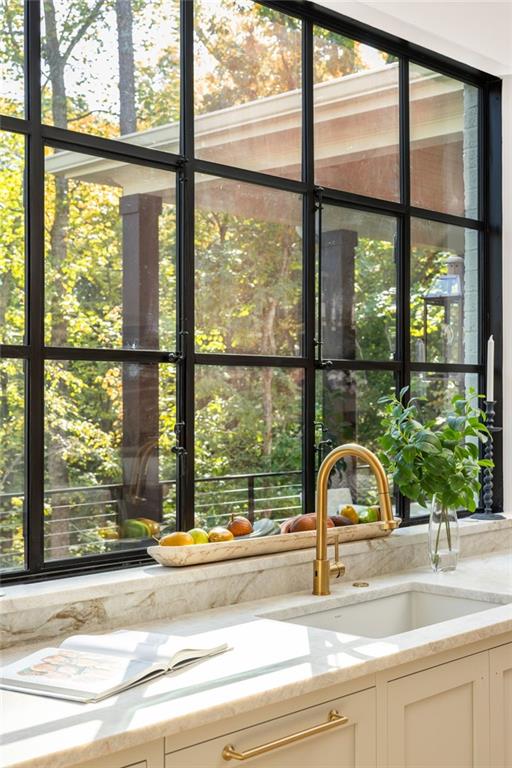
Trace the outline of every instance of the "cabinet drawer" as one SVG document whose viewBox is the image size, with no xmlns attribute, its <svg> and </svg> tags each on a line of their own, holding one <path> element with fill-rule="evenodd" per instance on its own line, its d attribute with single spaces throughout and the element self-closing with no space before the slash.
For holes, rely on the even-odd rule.
<svg viewBox="0 0 512 768">
<path fill-rule="evenodd" d="M 376 700 L 375 689 L 369 689 L 281 717 L 242 730 L 227 732 L 223 736 L 166 754 L 165 768 L 223 768 L 239 764 L 238 760 L 226 761 L 223 757 L 223 749 L 231 744 L 237 752 L 241 753 L 328 722 L 330 710 L 334 710 L 348 718 L 347 722 L 268 751 L 261 755 L 249 758 L 247 764 L 270 768 L 373 768 L 376 763 Z"/>
</svg>

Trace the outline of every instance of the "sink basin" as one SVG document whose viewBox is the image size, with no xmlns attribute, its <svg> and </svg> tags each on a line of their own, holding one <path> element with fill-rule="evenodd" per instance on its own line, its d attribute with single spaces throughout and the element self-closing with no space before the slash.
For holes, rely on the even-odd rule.
<svg viewBox="0 0 512 768">
<path fill-rule="evenodd" d="M 376 597 L 369 594 L 356 601 L 349 604 L 342 599 L 329 598 L 330 605 L 336 599 L 335 606 L 320 611 L 314 606 L 308 606 L 310 613 L 292 616 L 267 615 L 267 617 L 296 624 L 330 630 L 340 633 L 371 638 L 380 638 L 404 633 L 423 627 L 494 608 L 506 602 L 506 598 L 493 597 L 492 601 L 464 595 L 457 595 L 455 590 L 449 590 L 449 594 L 438 591 L 425 591 L 414 585 L 408 585 L 393 593 Z"/>
</svg>

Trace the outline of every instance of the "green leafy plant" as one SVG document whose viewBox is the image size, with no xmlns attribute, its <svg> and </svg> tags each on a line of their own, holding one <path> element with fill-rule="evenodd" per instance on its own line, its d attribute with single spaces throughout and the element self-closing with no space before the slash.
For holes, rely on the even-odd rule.
<svg viewBox="0 0 512 768">
<path fill-rule="evenodd" d="M 482 411 L 477 407 L 479 396 L 471 388 L 467 399 L 456 394 L 452 399 L 452 410 L 447 416 L 422 422 L 419 404 L 422 398 L 412 398 L 405 403 L 407 388 L 403 388 L 398 398 L 394 396 L 381 398 L 379 402 L 385 406 L 385 416 L 381 423 L 385 430 L 379 441 L 381 449 L 380 456 L 384 466 L 403 495 L 425 507 L 432 501 L 440 506 L 441 512 L 435 552 L 437 556 L 441 527 L 445 523 L 448 545 L 451 550 L 451 536 L 447 510 L 464 508 L 474 512 L 481 486 L 479 478 L 481 467 L 492 467 L 494 462 L 479 458 L 479 443 L 486 441 L 489 434 Z"/>
</svg>

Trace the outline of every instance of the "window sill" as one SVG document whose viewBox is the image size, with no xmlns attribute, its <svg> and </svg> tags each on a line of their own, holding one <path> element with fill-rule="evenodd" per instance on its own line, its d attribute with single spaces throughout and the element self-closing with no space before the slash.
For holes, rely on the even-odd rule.
<svg viewBox="0 0 512 768">
<path fill-rule="evenodd" d="M 180 568 L 165 568 L 157 564 L 33 583 L 4 586 L 0 600 L 2 612 L 2 632 L 0 647 L 83 631 L 100 631 L 145 620 L 168 618 L 223 605 L 237 604 L 246 600 L 310 589 L 313 548 L 230 561 Z M 341 555 L 346 567 L 346 578 L 356 579 L 427 565 L 427 524 L 395 530 L 390 537 L 352 542 L 343 545 Z M 460 520 L 461 557 L 512 547 L 512 513 L 505 520 L 488 522 Z M 190 601 L 190 585 L 194 585 L 194 600 Z"/>
</svg>

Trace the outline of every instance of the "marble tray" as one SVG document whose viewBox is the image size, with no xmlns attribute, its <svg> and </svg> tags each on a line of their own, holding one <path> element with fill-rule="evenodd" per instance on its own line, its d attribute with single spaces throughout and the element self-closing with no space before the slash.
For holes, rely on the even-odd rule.
<svg viewBox="0 0 512 768">
<path fill-rule="evenodd" d="M 301 532 L 281 534 L 258 538 L 187 546 L 161 546 L 157 545 L 148 547 L 147 552 L 161 565 L 172 567 L 202 564 L 306 548 L 316 546 L 316 531 L 305 531 Z M 387 536 L 392 532 L 383 528 L 382 521 L 328 529 L 328 542 L 332 544 L 338 536 L 340 543 Z M 400 520 L 395 518 L 399 524 Z"/>
</svg>

